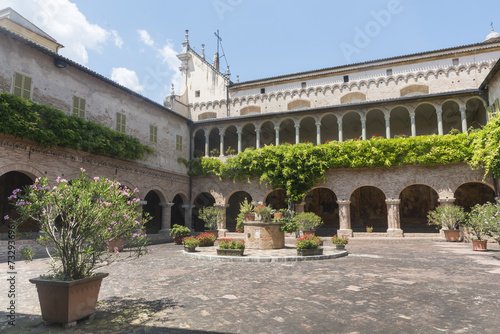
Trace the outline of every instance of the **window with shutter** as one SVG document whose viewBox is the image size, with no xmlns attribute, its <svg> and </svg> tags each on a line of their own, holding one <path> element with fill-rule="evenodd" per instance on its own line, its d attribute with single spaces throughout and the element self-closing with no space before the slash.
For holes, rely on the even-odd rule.
<svg viewBox="0 0 500 334">
<path fill-rule="evenodd" d="M 182 152 L 182 136 L 178 135 L 176 135 L 176 150 L 180 152 Z"/>
<path fill-rule="evenodd" d="M 127 132 L 126 131 L 126 115 L 122 113 L 118 112 L 116 114 L 116 131 L 123 133 Z"/>
<path fill-rule="evenodd" d="M 85 119 L 86 104 L 86 100 L 77 96 L 73 96 L 73 103 L 72 114 L 75 116 Z"/>
<path fill-rule="evenodd" d="M 21 97 L 25 99 L 31 99 L 31 91 L 32 79 L 29 77 L 16 72 L 15 71 L 14 76 L 13 95 Z"/>
<path fill-rule="evenodd" d="M 150 125 L 150 143 L 152 143 L 156 144 L 157 142 L 157 127 L 152 125 Z"/>
</svg>

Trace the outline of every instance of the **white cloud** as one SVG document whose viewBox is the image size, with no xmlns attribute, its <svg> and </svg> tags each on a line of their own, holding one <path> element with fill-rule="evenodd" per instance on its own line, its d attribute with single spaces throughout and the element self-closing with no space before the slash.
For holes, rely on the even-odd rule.
<svg viewBox="0 0 500 334">
<path fill-rule="evenodd" d="M 94 50 L 99 52 L 112 33 L 101 27 L 96 24 L 89 23 L 86 18 L 79 10 L 76 5 L 68 0 L 25 0 L 21 1 L 17 0 L 0 0 L 0 8 L 11 7 L 21 15 L 65 46 L 59 53 L 77 62 L 84 64 L 88 63 L 88 50 Z"/>
<path fill-rule="evenodd" d="M 180 86 L 181 82 L 181 73 L 179 67 L 181 63 L 177 56 L 178 52 L 174 50 L 173 46 L 170 42 L 166 42 L 168 43 L 162 48 L 158 50 L 163 64 L 167 64 L 169 71 L 173 72 L 171 79 L 171 83 L 173 83 L 176 91 L 179 91 Z M 170 86 L 167 91 L 170 93 Z"/>
<path fill-rule="evenodd" d="M 124 86 L 134 91 L 138 92 L 142 92 L 145 88 L 140 83 L 137 75 L 135 71 L 120 67 L 121 68 L 113 68 L 112 70 L 111 79 Z"/>
<path fill-rule="evenodd" d="M 149 46 L 153 46 L 154 44 L 154 40 L 150 37 L 149 33 L 145 30 L 137 30 L 140 36 L 140 40 L 145 44 Z"/>
<path fill-rule="evenodd" d="M 119 35 L 117 31 L 113 30 L 111 30 L 111 32 L 113 36 L 115 45 L 119 48 L 121 48 L 124 42 L 120 35 Z"/>
</svg>

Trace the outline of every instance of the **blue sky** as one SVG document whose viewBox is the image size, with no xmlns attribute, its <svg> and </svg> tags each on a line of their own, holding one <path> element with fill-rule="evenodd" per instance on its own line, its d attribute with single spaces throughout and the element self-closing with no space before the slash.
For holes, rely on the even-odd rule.
<svg viewBox="0 0 500 334">
<path fill-rule="evenodd" d="M 490 31 L 490 22 L 500 32 L 500 0 L 459 1 L 443 0 L 353 0 L 349 1 L 305 0 L 184 0 L 173 1 L 157 0 L 132 1 L 128 0 L 0 0 L 0 8 L 10 6 L 66 46 L 59 53 L 160 103 L 169 92 L 172 81 L 178 90 L 180 77 L 178 71 L 179 62 L 175 56 L 181 50 L 185 29 L 190 29 L 190 46 L 200 53 L 202 43 L 206 44 L 205 49 L 207 58 L 211 60 L 217 47 L 214 32 L 219 29 L 226 58 L 220 61 L 225 69 L 225 60 L 229 63 L 233 82 L 238 76 L 244 81 L 407 54 L 481 42 Z"/>
</svg>

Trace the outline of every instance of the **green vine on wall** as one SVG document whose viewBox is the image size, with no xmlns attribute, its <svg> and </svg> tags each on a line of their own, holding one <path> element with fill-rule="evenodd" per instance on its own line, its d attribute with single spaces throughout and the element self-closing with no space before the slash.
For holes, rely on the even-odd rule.
<svg viewBox="0 0 500 334">
<path fill-rule="evenodd" d="M 75 116 L 69 116 L 62 111 L 48 106 L 39 104 L 2 92 L 0 96 L 0 132 L 13 135 L 18 138 L 29 139 L 47 147 L 59 146 L 87 152 L 98 155 L 136 160 L 142 158 L 145 154 L 154 152 L 153 148 L 143 144 L 137 139 L 131 136 L 112 130 L 101 124 L 84 120 Z"/>
<path fill-rule="evenodd" d="M 468 134 L 447 135 L 443 136 L 435 135 L 390 139 L 376 138 L 369 140 L 351 140 L 344 142 L 331 141 L 325 144 L 314 145 L 310 143 L 284 144 L 276 147 L 271 145 L 258 149 L 248 149 L 223 163 L 219 159 L 206 157 L 194 159 L 185 163 L 192 168 L 190 175 L 214 175 L 235 180 L 248 180 L 255 178 L 275 188 L 284 188 L 290 200 L 296 203 L 300 203 L 309 190 L 321 179 L 325 180 L 327 170 L 342 168 L 380 167 L 384 168 L 407 165 L 424 165 L 429 166 L 462 162 L 469 162 L 474 166 L 486 168 L 487 173 L 490 169 L 496 177 L 500 174 L 499 152 L 500 136 L 500 120 L 494 119 L 484 129 Z M 481 144 L 486 146 L 479 150 Z"/>
</svg>

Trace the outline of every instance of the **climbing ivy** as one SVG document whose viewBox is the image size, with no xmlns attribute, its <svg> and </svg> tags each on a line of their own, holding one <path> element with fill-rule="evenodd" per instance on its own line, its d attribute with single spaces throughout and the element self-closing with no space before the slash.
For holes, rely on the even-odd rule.
<svg viewBox="0 0 500 334">
<path fill-rule="evenodd" d="M 471 146 L 473 153 L 470 164 L 473 168 L 485 168 L 484 178 L 490 171 L 494 177 L 500 177 L 500 115 L 491 119 L 486 126 L 484 126 L 482 130 L 476 132 Z"/>
<path fill-rule="evenodd" d="M 68 116 L 64 112 L 48 106 L 39 104 L 2 92 L 0 96 L 0 132 L 13 135 L 18 138 L 29 139 L 47 147 L 59 146 L 115 158 L 140 159 L 147 153 L 154 153 L 153 148 L 142 144 L 138 139 L 110 129 L 101 124 L 84 120 L 75 116 Z"/>
<path fill-rule="evenodd" d="M 395 166 L 410 165 L 428 165 L 445 164 L 470 161 L 475 153 L 471 144 L 478 133 L 466 134 L 440 136 L 436 135 L 391 139 L 376 138 L 364 141 L 358 140 L 351 140 L 344 142 L 333 141 L 322 145 L 314 145 L 310 143 L 284 144 L 276 147 L 271 145 L 258 149 L 248 149 L 223 163 L 217 159 L 204 157 L 192 160 L 188 163 L 192 168 L 190 175 L 216 175 L 222 178 L 229 178 L 235 180 L 249 180 L 256 177 L 262 182 L 275 188 L 282 187 L 286 191 L 289 200 L 298 204 L 311 188 L 321 179 L 326 180 L 326 172 L 331 169 L 345 168 L 376 167 L 386 168 Z M 500 133 L 497 145 L 500 141 Z"/>
</svg>

